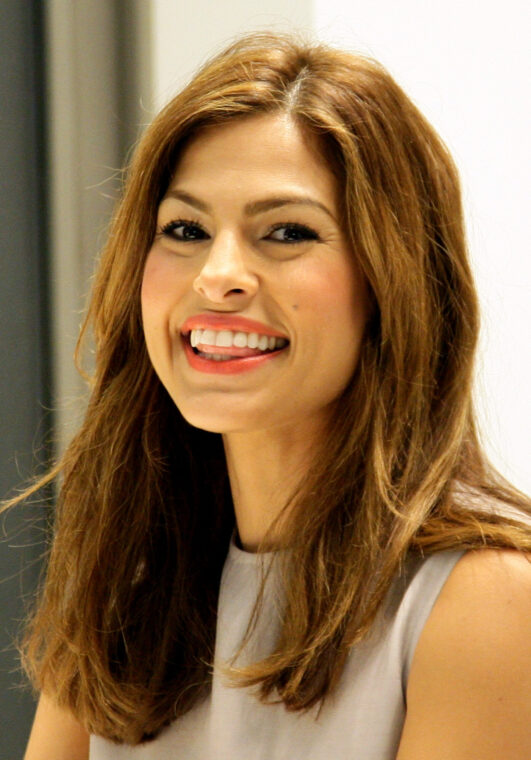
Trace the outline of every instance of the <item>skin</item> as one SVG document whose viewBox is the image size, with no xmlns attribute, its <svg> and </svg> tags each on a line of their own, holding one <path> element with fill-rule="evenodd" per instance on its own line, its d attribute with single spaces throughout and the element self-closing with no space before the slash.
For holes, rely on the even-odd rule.
<svg viewBox="0 0 531 760">
<path fill-rule="evenodd" d="M 146 341 L 155 369 L 185 417 L 194 425 L 223 433 L 239 534 L 246 549 L 255 549 L 307 464 L 311 448 L 326 424 L 331 407 L 355 368 L 368 308 L 365 284 L 338 224 L 335 184 L 317 154 L 288 119 L 268 115 L 202 134 L 185 150 L 169 190 L 184 189 L 210 206 L 208 213 L 167 195 L 159 208 L 159 228 L 176 219 L 193 219 L 203 226 L 209 237 L 191 245 L 158 234 L 147 260 L 142 295 Z M 531 566 L 525 557 L 510 551 L 469 552 L 455 567 L 436 602 L 416 648 L 407 689 L 407 715 L 397 760 L 520 760 L 531 755 L 531 651 L 529 629 L 531 614 Z M 290 338 L 290 350 L 253 371 L 236 376 L 200 375 L 187 365 L 178 330 L 185 318 L 201 312 L 241 314 L 264 322 Z M 88 760 L 88 733 L 45 697 L 41 697 L 25 760 Z M 291 193 L 314 197 L 332 213 L 294 203 L 250 218 L 243 211 L 248 201 Z M 318 228 L 320 238 L 295 245 L 267 240 L 272 224 L 294 222 Z"/>
<path fill-rule="evenodd" d="M 407 715 L 397 760 L 501 760 L 520 760 L 531 757 L 531 559 L 512 551 L 484 550 L 467 554 L 459 561 L 444 587 L 423 631 L 415 652 L 407 690 Z"/>
<path fill-rule="evenodd" d="M 24 760 L 87 760 L 89 756 L 89 736 L 85 729 L 66 712 L 60 709 L 47 696 L 41 695 L 35 717 Z"/>
<path fill-rule="evenodd" d="M 340 224 L 336 184 L 316 148 L 286 115 L 260 115 L 200 134 L 184 151 L 158 214 L 158 233 L 146 261 L 142 291 L 142 305 L 145 339 L 154 368 L 184 417 L 194 426 L 223 434 L 240 541 L 247 550 L 255 549 L 307 466 L 313 442 L 317 442 L 329 418 L 331 406 L 347 385 L 355 369 L 368 312 L 367 286 Z M 184 320 L 197 314 L 236 315 L 260 321 L 289 339 L 289 346 L 273 359 L 241 375 L 212 375 L 190 368 L 179 332 Z M 279 197 L 286 202 L 272 208 L 263 204 Z M 168 233 L 166 225 L 186 221 Z M 285 225 L 299 225 L 294 232 Z"/>
</svg>

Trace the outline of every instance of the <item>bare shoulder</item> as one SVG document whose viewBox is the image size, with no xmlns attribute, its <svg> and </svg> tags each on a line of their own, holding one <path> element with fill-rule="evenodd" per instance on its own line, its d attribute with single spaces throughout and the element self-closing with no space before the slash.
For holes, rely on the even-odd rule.
<svg viewBox="0 0 531 760">
<path fill-rule="evenodd" d="M 24 760 L 88 760 L 89 754 L 89 735 L 70 714 L 57 707 L 49 697 L 41 695 L 37 709 L 31 733 Z"/>
<path fill-rule="evenodd" d="M 519 611 L 525 612 L 525 606 L 529 612 L 531 585 L 531 556 L 514 550 L 502 550 L 486 549 L 467 552 L 456 565 L 442 590 L 440 597 L 434 610 L 447 604 L 458 605 L 462 603 L 470 604 L 476 602 L 482 610 L 486 601 L 506 607 L 511 607 L 514 601 L 524 605 L 524 611 L 517 606 L 514 611 L 517 615 Z"/>
<path fill-rule="evenodd" d="M 531 568 L 531 557 L 512 550 L 482 550 L 467 553 L 456 565 L 442 590 L 418 642 L 408 684 L 406 721 L 397 760 L 418 760 L 427 756 L 434 760 L 451 757 L 455 760 L 468 760 L 474 758 L 515 760 L 531 756 Z"/>
</svg>

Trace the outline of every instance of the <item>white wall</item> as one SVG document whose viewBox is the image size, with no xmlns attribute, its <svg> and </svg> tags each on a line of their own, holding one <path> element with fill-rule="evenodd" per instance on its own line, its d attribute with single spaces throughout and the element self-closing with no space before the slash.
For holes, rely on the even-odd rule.
<svg viewBox="0 0 531 760">
<path fill-rule="evenodd" d="M 154 93 L 152 106 L 157 109 L 171 98 L 186 82 L 201 63 L 225 46 L 233 37 L 244 32 L 264 28 L 288 31 L 295 28 L 309 31 L 313 30 L 313 4 L 308 0 L 197 0 L 190 2 L 179 0 L 151 0 L 153 40 L 153 55 L 152 64 Z"/>
<path fill-rule="evenodd" d="M 478 384 L 478 402 L 486 446 L 496 466 L 519 486 L 531 493 L 530 447 L 531 407 L 527 380 L 531 373 L 531 282 L 529 214 L 526 210 L 529 158 L 529 109 L 527 97 L 530 56 L 526 35 L 527 3 L 523 0 L 506 0 L 501 15 L 498 5 L 458 0 L 437 3 L 426 0 L 297 0 L 290 4 L 276 0 L 254 3 L 243 0 L 199 1 L 189 5 L 175 0 L 151 0 L 153 101 L 148 108 L 160 108 L 189 77 L 198 65 L 240 31 L 261 28 L 316 30 L 318 37 L 339 46 L 368 53 L 381 60 L 436 127 L 454 154 L 462 175 L 471 251 L 483 308 L 483 327 Z"/>
</svg>

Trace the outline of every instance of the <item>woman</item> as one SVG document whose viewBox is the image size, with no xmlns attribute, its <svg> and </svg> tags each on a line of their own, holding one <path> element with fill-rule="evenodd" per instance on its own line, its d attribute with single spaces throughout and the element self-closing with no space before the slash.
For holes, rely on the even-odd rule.
<svg viewBox="0 0 531 760">
<path fill-rule="evenodd" d="M 97 345 L 95 377 L 85 422 L 55 473 L 64 477 L 45 589 L 26 639 L 26 665 L 42 695 L 26 759 L 87 758 L 97 758 L 395 758 L 522 758 L 531 752 L 528 724 L 531 697 L 529 635 L 531 571 L 524 552 L 531 549 L 528 502 L 490 469 L 477 442 L 471 398 L 474 354 L 478 330 L 477 303 L 466 254 L 458 180 L 454 164 L 435 132 L 386 72 L 372 60 L 265 33 L 244 38 L 210 62 L 155 120 L 139 144 L 98 272 L 88 317 Z"/>
</svg>

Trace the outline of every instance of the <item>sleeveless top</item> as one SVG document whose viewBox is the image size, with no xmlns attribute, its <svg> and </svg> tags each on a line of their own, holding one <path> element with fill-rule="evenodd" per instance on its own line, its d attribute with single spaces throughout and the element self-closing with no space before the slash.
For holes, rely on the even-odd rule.
<svg viewBox="0 0 531 760">
<path fill-rule="evenodd" d="M 215 671 L 210 695 L 201 703 L 163 730 L 156 739 L 137 746 L 118 745 L 96 736 L 91 736 L 89 760 L 322 760 L 356 758 L 367 760 L 395 760 L 406 712 L 406 688 L 410 666 L 418 639 L 435 602 L 451 571 L 464 552 L 438 552 L 424 560 L 409 563 L 406 572 L 396 579 L 369 637 L 351 649 L 338 685 L 319 712 L 318 706 L 305 713 L 287 711 L 282 704 L 261 704 L 250 690 L 228 686 L 222 674 Z M 215 656 L 216 662 L 228 662 L 239 648 L 253 609 L 261 579 L 262 561 L 274 563 L 265 586 L 263 611 L 254 634 L 236 664 L 255 661 L 271 651 L 278 626 L 281 601 L 276 593 L 274 554 L 259 555 L 242 551 L 232 542 L 223 571 L 219 596 Z"/>
</svg>

